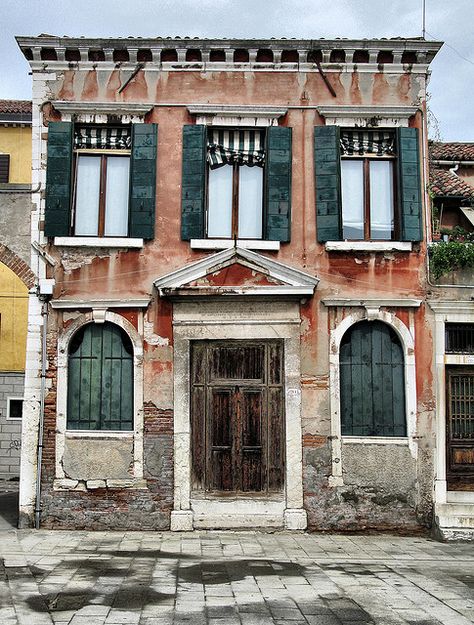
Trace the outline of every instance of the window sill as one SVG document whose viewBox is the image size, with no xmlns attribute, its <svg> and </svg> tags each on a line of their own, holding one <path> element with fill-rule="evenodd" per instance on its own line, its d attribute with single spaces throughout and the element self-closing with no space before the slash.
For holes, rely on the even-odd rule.
<svg viewBox="0 0 474 625">
<path fill-rule="evenodd" d="M 365 444 L 363 445 L 372 444 L 379 444 L 387 445 L 385 444 L 402 445 L 409 446 L 409 438 L 407 437 L 374 436 L 342 436 L 342 440 L 343 444 Z"/>
<path fill-rule="evenodd" d="M 382 252 L 395 251 L 412 252 L 412 242 L 370 241 L 329 241 L 325 243 L 325 251 L 351 251 Z"/>
<path fill-rule="evenodd" d="M 229 249 L 234 247 L 235 243 L 237 247 L 244 249 L 256 250 L 279 251 L 280 247 L 280 241 L 254 240 L 237 239 L 236 244 L 233 239 L 191 239 L 190 243 L 191 249 L 216 250 Z"/>
<path fill-rule="evenodd" d="M 132 430 L 123 431 L 103 430 L 67 430 L 65 433 L 66 438 L 96 438 L 100 439 L 123 438 L 134 438 L 134 431 Z"/>
<path fill-rule="evenodd" d="M 113 237 L 79 237 L 54 237 L 54 245 L 60 247 L 93 247 L 116 248 L 142 248 L 144 244 L 144 240 L 141 238 Z"/>
</svg>

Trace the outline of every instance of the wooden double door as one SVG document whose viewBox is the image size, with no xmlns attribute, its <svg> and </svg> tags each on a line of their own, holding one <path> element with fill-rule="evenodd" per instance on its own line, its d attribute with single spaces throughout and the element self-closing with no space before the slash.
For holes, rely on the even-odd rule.
<svg viewBox="0 0 474 625">
<path fill-rule="evenodd" d="M 468 367 L 449 367 L 446 372 L 447 391 L 446 395 L 447 403 L 446 419 L 447 425 L 447 472 L 448 490 L 469 490 L 474 491 L 474 368 Z"/>
<path fill-rule="evenodd" d="M 283 343 L 279 341 L 200 341 L 192 344 L 191 355 L 191 393 L 192 485 L 194 490 L 222 493 L 265 493 L 279 491 L 283 488 L 284 462 L 284 406 Z"/>
</svg>

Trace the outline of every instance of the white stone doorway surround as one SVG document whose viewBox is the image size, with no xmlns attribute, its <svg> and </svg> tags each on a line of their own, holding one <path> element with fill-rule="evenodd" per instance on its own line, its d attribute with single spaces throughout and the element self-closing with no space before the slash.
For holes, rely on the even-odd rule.
<svg viewBox="0 0 474 625">
<path fill-rule="evenodd" d="M 303 505 L 301 430 L 300 349 L 300 313 L 298 301 L 275 301 L 269 300 L 251 301 L 241 298 L 222 300 L 176 301 L 173 308 L 174 354 L 174 509 L 171 515 L 171 529 L 177 531 L 207 528 L 229 528 L 282 527 L 299 530 L 307 528 L 307 517 Z M 190 366 L 191 341 L 202 340 L 227 340 L 282 339 L 284 344 L 285 418 L 285 483 L 282 495 L 214 498 L 201 498 L 191 491 Z"/>
</svg>

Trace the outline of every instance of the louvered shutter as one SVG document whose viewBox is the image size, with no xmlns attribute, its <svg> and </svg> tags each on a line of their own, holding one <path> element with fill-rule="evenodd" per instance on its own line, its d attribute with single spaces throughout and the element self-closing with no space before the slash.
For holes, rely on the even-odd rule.
<svg viewBox="0 0 474 625">
<path fill-rule="evenodd" d="M 10 155 L 8 154 L 0 154 L 0 183 L 9 183 Z"/>
<path fill-rule="evenodd" d="M 422 207 L 420 173 L 420 163 L 418 133 L 418 128 L 399 128 L 397 134 L 398 164 L 398 182 L 401 223 L 401 241 L 422 241 Z"/>
<path fill-rule="evenodd" d="M 154 239 L 155 221 L 156 166 L 157 150 L 157 138 L 158 128 L 157 124 L 143 124 L 132 124 L 132 149 L 130 169 L 130 192 L 129 215 L 130 221 L 129 236 L 147 239 Z"/>
<path fill-rule="evenodd" d="M 205 192 L 206 170 L 207 130 L 206 125 L 184 125 L 183 132 L 182 175 L 181 233 L 182 240 L 199 239 L 204 237 L 205 223 Z"/>
<path fill-rule="evenodd" d="M 317 241 L 322 242 L 341 239 L 341 223 L 342 219 L 340 159 L 340 145 L 339 128 L 335 126 L 316 126 L 314 134 L 315 189 L 316 205 Z"/>
<path fill-rule="evenodd" d="M 273 126 L 268 128 L 265 173 L 266 184 L 265 193 L 265 223 L 264 236 L 266 240 L 289 242 L 291 238 L 291 187 L 292 165 L 292 128 Z"/>
<path fill-rule="evenodd" d="M 46 186 L 45 219 L 45 226 L 44 231 L 46 236 L 66 236 L 70 235 L 72 165 L 73 159 L 73 124 L 69 122 L 50 122 L 48 128 L 47 163 Z"/>
</svg>

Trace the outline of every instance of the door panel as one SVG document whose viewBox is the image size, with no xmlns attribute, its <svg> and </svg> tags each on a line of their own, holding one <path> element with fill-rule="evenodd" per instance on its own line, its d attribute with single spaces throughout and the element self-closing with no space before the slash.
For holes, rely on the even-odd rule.
<svg viewBox="0 0 474 625">
<path fill-rule="evenodd" d="M 191 367 L 192 457 L 193 461 L 192 484 L 194 489 L 221 492 L 264 492 L 281 490 L 283 484 L 284 448 L 283 354 L 283 343 L 278 341 L 201 341 L 192 344 Z"/>
<path fill-rule="evenodd" d="M 474 490 L 474 369 L 463 367 L 453 367 L 447 369 L 446 374 L 447 394 L 447 408 L 446 412 L 447 432 L 447 477 L 449 489 Z"/>
</svg>

